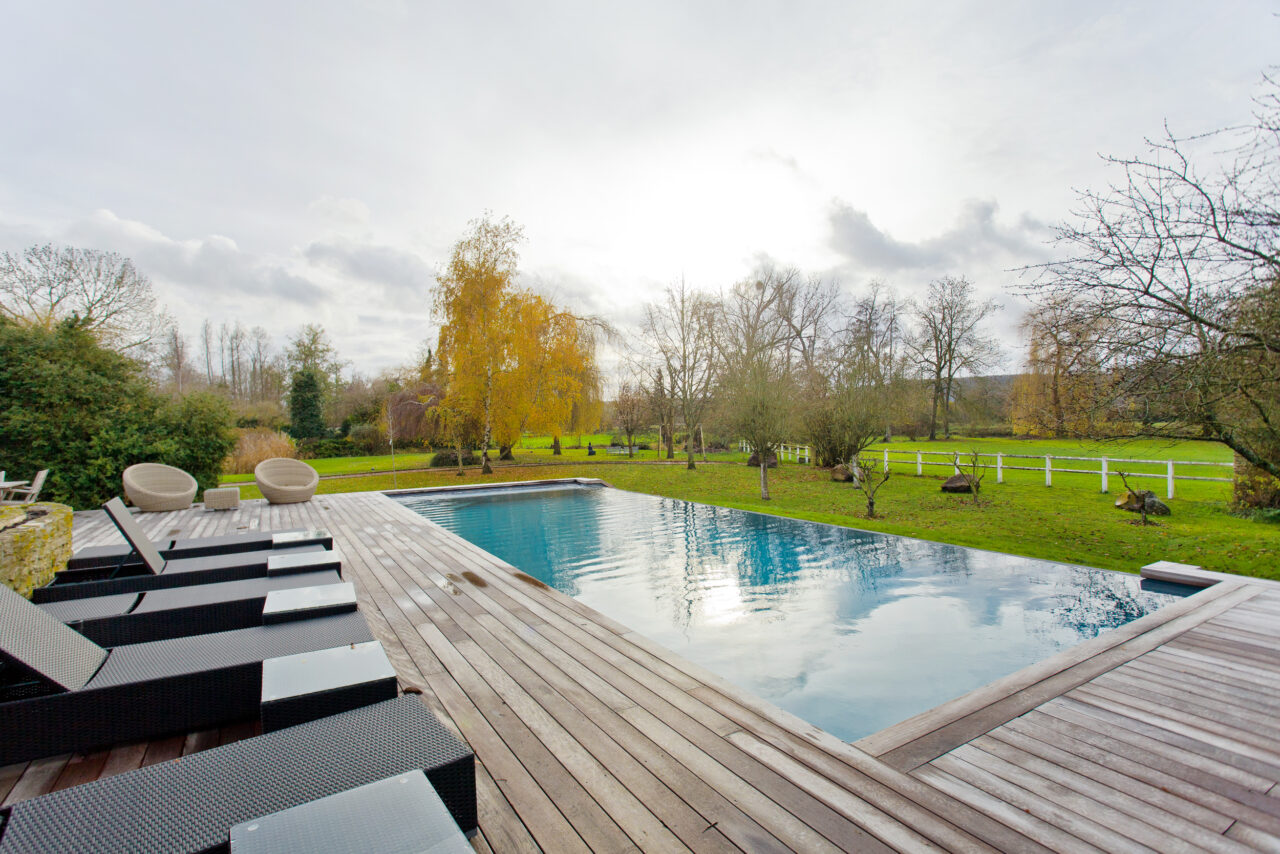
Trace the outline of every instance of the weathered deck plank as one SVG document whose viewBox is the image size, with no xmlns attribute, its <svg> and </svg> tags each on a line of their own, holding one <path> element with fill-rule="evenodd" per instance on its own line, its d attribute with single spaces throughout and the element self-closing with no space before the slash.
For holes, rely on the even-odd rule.
<svg viewBox="0 0 1280 854">
<path fill-rule="evenodd" d="M 851 746 L 726 682 L 574 600 L 551 591 L 381 494 L 320 495 L 306 504 L 272 506 L 252 500 L 229 512 L 194 510 L 138 516 L 151 535 L 199 536 L 271 528 L 328 527 L 344 557 L 344 577 L 355 584 L 360 609 L 385 647 L 404 686 L 423 688 L 423 701 L 476 751 L 481 851 L 888 850 L 1235 851 L 1280 845 L 1280 669 L 1280 592 L 1233 580 Z M 0 770 L 0 795 L 7 802 L 255 734 L 252 723 L 77 756 L 56 757 Z M 119 540 L 103 513 L 76 514 L 76 547 Z"/>
</svg>

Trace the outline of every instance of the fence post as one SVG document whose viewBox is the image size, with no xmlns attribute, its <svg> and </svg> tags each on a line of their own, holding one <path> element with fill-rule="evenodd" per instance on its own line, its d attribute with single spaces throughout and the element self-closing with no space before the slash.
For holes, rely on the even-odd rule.
<svg viewBox="0 0 1280 854">
<path fill-rule="evenodd" d="M 1108 465 L 1107 458 L 1103 457 L 1101 460 L 1101 491 L 1104 495 L 1108 493 Z"/>
<path fill-rule="evenodd" d="M 921 452 L 917 451 L 917 476 L 921 476 L 923 471 L 922 466 L 922 456 Z"/>
<path fill-rule="evenodd" d="M 1003 483 L 1003 472 L 1002 453 L 997 452 L 996 456 L 997 484 Z"/>
<path fill-rule="evenodd" d="M 889 458 L 889 452 L 886 448 L 883 453 L 883 457 L 884 471 L 888 472 L 890 463 Z"/>
<path fill-rule="evenodd" d="M 1175 482 L 1174 467 L 1174 462 L 1170 459 L 1167 464 L 1167 495 L 1168 499 L 1173 499 L 1175 490 L 1174 486 Z"/>
<path fill-rule="evenodd" d="M 1051 457 L 1046 454 L 1045 461 L 1045 483 L 1046 487 L 1052 487 L 1052 480 Z"/>
</svg>

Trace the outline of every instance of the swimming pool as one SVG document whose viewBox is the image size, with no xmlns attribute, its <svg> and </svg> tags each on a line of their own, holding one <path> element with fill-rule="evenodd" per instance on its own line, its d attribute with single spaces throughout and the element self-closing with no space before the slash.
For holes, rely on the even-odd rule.
<svg viewBox="0 0 1280 854">
<path fill-rule="evenodd" d="M 1151 585 L 1132 575 L 1049 562 L 598 487 L 555 485 L 396 495 L 403 504 L 494 555 L 725 678 L 846 740 L 853 741 L 1148 613 L 1194 591 L 1173 585 Z"/>
</svg>

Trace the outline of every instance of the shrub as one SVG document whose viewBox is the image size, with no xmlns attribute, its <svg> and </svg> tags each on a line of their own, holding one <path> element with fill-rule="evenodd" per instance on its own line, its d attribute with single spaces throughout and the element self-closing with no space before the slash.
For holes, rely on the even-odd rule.
<svg viewBox="0 0 1280 854">
<path fill-rule="evenodd" d="M 349 426 L 347 440 L 362 454 L 386 454 L 389 450 L 389 444 L 382 432 L 377 425 L 365 423 L 358 423 Z"/>
<path fill-rule="evenodd" d="M 971 425 L 954 431 L 958 434 L 972 438 L 1013 438 L 1014 432 L 1011 424 L 992 424 L 990 425 Z"/>
<path fill-rule="evenodd" d="M 1234 476 L 1233 497 L 1237 509 L 1280 509 L 1280 480 L 1261 469 L 1252 465 L 1236 454 L 1234 460 Z"/>
<path fill-rule="evenodd" d="M 251 474 L 258 463 L 268 459 L 280 457 L 295 458 L 297 454 L 293 440 L 283 432 L 259 428 L 242 431 L 233 451 L 226 459 L 223 468 L 226 473 L 241 474 Z"/>
<path fill-rule="evenodd" d="M 31 474 L 44 467 L 51 470 L 41 497 L 78 508 L 93 507 L 120 492 L 122 470 L 137 462 L 159 462 L 177 466 L 193 474 L 203 489 L 215 484 L 223 460 L 234 444 L 230 409 L 222 399 L 210 394 L 197 394 L 176 402 L 160 396 L 138 362 L 105 348 L 73 319 L 50 329 L 23 326 L 0 319 L 0 457 L 10 474 Z"/>
<path fill-rule="evenodd" d="M 168 401 L 160 408 L 156 425 L 162 432 L 155 442 L 153 450 L 159 461 L 181 468 L 195 477 L 201 490 L 217 486 L 224 459 L 235 445 L 236 439 L 231 427 L 232 413 L 226 400 L 209 392 L 196 392 L 176 401 Z"/>
<path fill-rule="evenodd" d="M 443 449 L 435 453 L 429 463 L 430 467 L 455 467 L 459 465 L 457 452 L 452 449 Z M 463 452 L 462 465 L 474 465 L 479 464 L 480 460 L 472 451 L 468 450 Z"/>
<path fill-rule="evenodd" d="M 267 401 L 233 401 L 231 405 L 235 416 L 235 426 L 242 429 L 261 428 L 275 431 L 285 429 L 288 425 L 289 419 L 286 411 L 278 401 L 269 400 Z"/>
<path fill-rule="evenodd" d="M 296 440 L 297 455 L 299 459 L 316 459 L 340 457 L 361 456 L 363 452 L 345 438 L 305 438 Z"/>
</svg>

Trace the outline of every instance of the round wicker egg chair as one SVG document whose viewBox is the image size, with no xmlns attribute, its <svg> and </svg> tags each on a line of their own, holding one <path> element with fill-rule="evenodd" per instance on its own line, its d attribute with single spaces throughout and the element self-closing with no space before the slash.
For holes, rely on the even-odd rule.
<svg viewBox="0 0 1280 854">
<path fill-rule="evenodd" d="M 287 458 L 271 458 L 263 461 L 256 466 L 254 472 L 255 480 L 264 497 L 272 504 L 295 503 L 309 501 L 316 491 L 320 476 L 311 466 L 298 460 Z"/>
<path fill-rule="evenodd" d="M 198 487 L 197 481 L 188 473 L 175 467 L 156 463 L 141 463 L 127 467 L 122 476 L 124 492 L 131 503 L 141 511 L 150 512 L 181 510 L 190 507 Z"/>
</svg>

